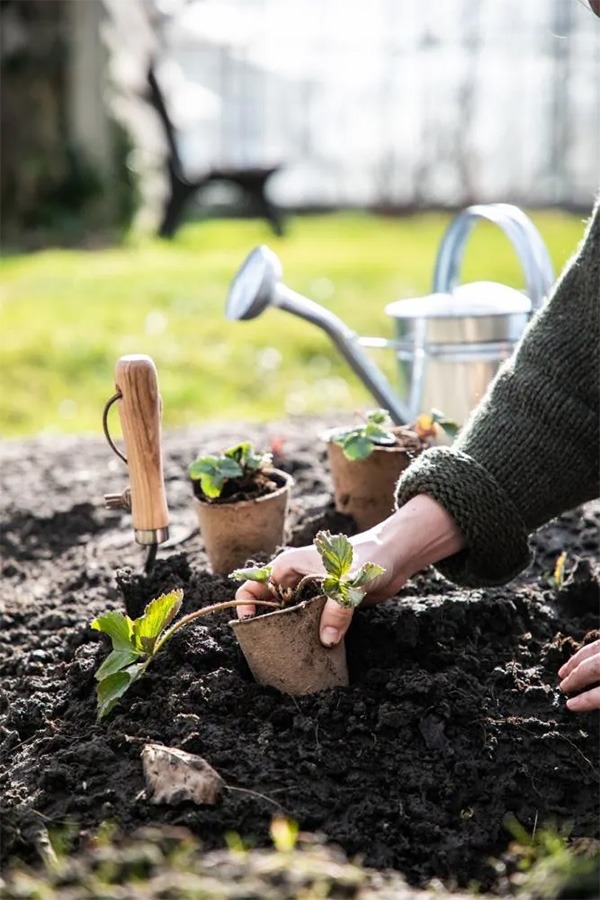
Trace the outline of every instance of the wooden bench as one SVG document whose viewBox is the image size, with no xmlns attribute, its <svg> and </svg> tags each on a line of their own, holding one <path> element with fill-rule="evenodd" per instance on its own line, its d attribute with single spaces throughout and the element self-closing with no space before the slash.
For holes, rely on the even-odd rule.
<svg viewBox="0 0 600 900">
<path fill-rule="evenodd" d="M 150 65 L 147 77 L 149 100 L 159 116 L 166 138 L 168 151 L 166 160 L 169 179 L 169 194 L 165 203 L 158 232 L 161 237 L 171 238 L 182 223 L 186 206 L 194 195 L 210 184 L 216 182 L 227 182 L 238 186 L 249 199 L 256 214 L 269 222 L 275 234 L 281 236 L 284 232 L 284 218 L 281 210 L 266 197 L 266 186 L 269 178 L 281 169 L 280 165 L 260 167 L 213 167 L 196 179 L 188 179 L 184 171 L 177 143 L 176 129 L 168 112 L 164 96 L 157 79 L 154 65 Z"/>
</svg>

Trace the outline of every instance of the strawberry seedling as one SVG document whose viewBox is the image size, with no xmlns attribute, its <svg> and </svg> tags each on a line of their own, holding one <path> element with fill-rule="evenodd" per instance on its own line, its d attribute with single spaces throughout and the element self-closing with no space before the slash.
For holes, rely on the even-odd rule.
<svg viewBox="0 0 600 900">
<path fill-rule="evenodd" d="M 393 446 L 396 442 L 396 437 L 392 431 L 393 423 L 387 410 L 383 409 L 376 409 L 368 413 L 363 424 L 353 428 L 337 431 L 331 436 L 331 440 L 340 447 L 348 460 L 362 460 L 367 458 L 377 446 Z"/>
<path fill-rule="evenodd" d="M 205 607 L 187 615 L 170 625 L 180 610 L 183 598 L 183 590 L 177 589 L 149 601 L 142 616 L 134 619 L 117 611 L 111 611 L 92 620 L 91 627 L 108 635 L 112 642 L 112 650 L 95 674 L 97 684 L 97 721 L 108 715 L 122 696 L 144 673 L 152 661 L 168 640 L 181 628 L 204 615 L 240 605 L 240 601 L 228 601 Z M 258 601 L 262 606 L 279 607 L 277 602 Z"/>
<path fill-rule="evenodd" d="M 305 576 L 294 589 L 285 589 L 271 580 L 272 565 L 237 569 L 229 576 L 236 581 L 250 580 L 266 584 L 282 604 L 292 603 L 308 580 L 320 582 L 322 593 L 336 602 L 341 606 L 354 608 L 360 604 L 366 592 L 366 585 L 385 571 L 382 567 L 372 562 L 365 563 L 356 572 L 352 573 L 353 555 L 353 548 L 347 537 L 343 534 L 333 535 L 326 531 L 321 531 L 314 537 L 314 544 L 321 558 L 326 573 L 325 577 Z"/>
<path fill-rule="evenodd" d="M 196 458 L 188 468 L 188 473 L 193 482 L 197 482 L 204 497 L 210 500 L 220 498 L 226 485 L 230 482 L 235 492 L 242 492 L 255 489 L 257 477 L 265 471 L 272 463 L 272 457 L 271 453 L 255 454 L 251 442 L 243 442 L 226 450 L 221 454 L 211 454 Z"/>
</svg>

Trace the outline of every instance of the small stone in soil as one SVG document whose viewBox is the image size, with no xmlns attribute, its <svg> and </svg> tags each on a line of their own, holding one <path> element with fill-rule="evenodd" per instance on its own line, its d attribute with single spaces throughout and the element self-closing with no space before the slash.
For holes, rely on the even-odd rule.
<svg viewBox="0 0 600 900">
<path fill-rule="evenodd" d="M 219 775 L 203 758 L 176 748 L 154 744 L 145 744 L 141 754 L 146 782 L 151 802 L 156 804 L 165 803 L 173 805 L 188 801 L 200 804 L 214 805 L 218 801 L 223 785 L 223 780 Z"/>
</svg>

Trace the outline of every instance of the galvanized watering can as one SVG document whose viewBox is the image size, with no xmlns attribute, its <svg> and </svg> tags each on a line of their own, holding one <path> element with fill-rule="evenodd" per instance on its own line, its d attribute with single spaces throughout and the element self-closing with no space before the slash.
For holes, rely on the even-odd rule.
<svg viewBox="0 0 600 900">
<path fill-rule="evenodd" d="M 482 396 L 503 360 L 509 356 L 533 313 L 541 307 L 555 278 L 546 245 L 532 222 L 518 207 L 506 203 L 468 206 L 451 222 L 441 241 L 435 266 L 432 292 L 429 296 L 392 302 L 384 308 L 394 323 L 395 336 L 391 339 L 358 336 L 338 317 L 320 305 L 292 290 L 281 281 L 282 269 L 277 257 L 266 245 L 254 249 L 240 268 L 231 285 L 226 306 L 227 319 L 246 320 L 257 317 L 269 306 L 275 306 L 316 324 L 326 332 L 379 404 L 388 410 L 397 424 L 409 423 L 421 412 L 439 408 L 449 417 L 462 424 Z M 467 241 L 475 224 L 483 219 L 493 223 L 506 234 L 520 261 L 525 281 L 523 292 L 492 280 L 459 284 L 459 271 Z M 389 348 L 395 351 L 400 377 L 400 388 L 396 391 L 363 348 Z"/>
</svg>

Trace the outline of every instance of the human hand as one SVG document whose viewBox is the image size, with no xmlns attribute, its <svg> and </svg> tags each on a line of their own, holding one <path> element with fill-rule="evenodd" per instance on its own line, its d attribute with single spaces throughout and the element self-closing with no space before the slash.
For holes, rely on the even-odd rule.
<svg viewBox="0 0 600 900">
<path fill-rule="evenodd" d="M 379 563 L 386 571 L 364 586 L 366 593 L 363 603 L 375 603 L 395 594 L 405 582 L 401 574 L 396 577 L 388 559 L 381 560 L 383 556 L 381 543 L 376 541 L 370 532 L 366 532 L 351 539 L 354 553 L 352 570 L 356 570 L 366 562 Z M 273 560 L 270 581 L 284 589 L 294 589 L 305 576 L 324 576 L 326 573 L 319 554 L 313 545 L 290 549 L 283 552 Z M 320 627 L 320 640 L 326 646 L 333 646 L 339 642 L 346 632 L 352 619 L 353 609 L 342 606 L 332 599 L 328 599 L 323 610 Z M 248 605 L 237 606 L 237 615 L 241 618 L 253 615 L 255 611 L 253 601 L 258 600 L 273 599 L 268 585 L 247 580 L 236 592 L 236 600 L 248 601 Z"/>
<path fill-rule="evenodd" d="M 558 676 L 562 679 L 559 686 L 561 690 L 567 693 L 580 690 L 595 685 L 589 689 L 567 700 L 567 706 L 571 711 L 584 712 L 600 708 L 600 686 L 596 683 L 600 681 L 600 639 L 581 647 L 558 671 Z"/>
<path fill-rule="evenodd" d="M 418 495 L 383 522 L 371 529 L 350 539 L 354 552 L 353 569 L 357 569 L 367 561 L 381 565 L 385 572 L 366 585 L 364 605 L 377 603 L 396 595 L 409 577 L 429 564 L 457 552 L 463 547 L 463 538 L 453 520 L 443 507 L 427 495 Z M 305 575 L 323 576 L 325 572 L 319 554 L 313 545 L 285 551 L 275 558 L 272 564 L 271 581 L 283 588 L 294 588 Z M 326 646 L 333 646 L 342 640 L 351 622 L 353 610 L 342 606 L 332 600 L 328 600 L 322 614 L 320 626 L 320 640 Z M 241 618 L 255 614 L 254 600 L 272 599 L 269 586 L 248 580 L 236 591 L 236 599 L 246 602 L 237 608 L 237 615 Z"/>
</svg>

